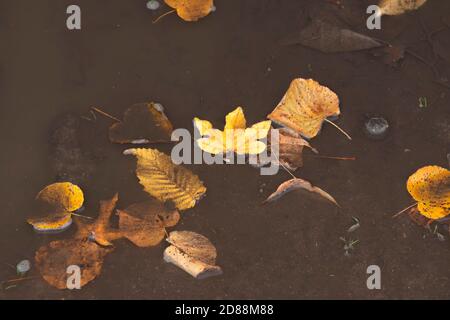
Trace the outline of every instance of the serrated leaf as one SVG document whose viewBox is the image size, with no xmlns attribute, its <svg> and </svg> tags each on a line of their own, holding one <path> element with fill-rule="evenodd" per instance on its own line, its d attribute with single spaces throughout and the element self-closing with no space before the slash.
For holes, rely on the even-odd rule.
<svg viewBox="0 0 450 320">
<path fill-rule="evenodd" d="M 198 177 L 189 170 L 182 166 L 174 164 L 169 156 L 155 149 L 135 148 L 137 149 L 128 149 L 124 151 L 124 155 L 134 155 L 137 159 L 137 165 L 136 174 L 145 191 L 154 197 L 161 201 L 172 201 L 177 209 L 184 210 L 194 207 L 196 203 L 206 193 L 206 188 Z"/>
</svg>

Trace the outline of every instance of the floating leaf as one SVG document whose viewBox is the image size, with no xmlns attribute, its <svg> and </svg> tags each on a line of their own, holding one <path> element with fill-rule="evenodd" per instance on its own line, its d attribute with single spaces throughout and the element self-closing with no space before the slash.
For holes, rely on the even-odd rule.
<svg viewBox="0 0 450 320">
<path fill-rule="evenodd" d="M 379 4 L 380 10 L 382 15 L 400 15 L 408 11 L 416 10 L 426 3 L 427 0 L 382 0 Z"/>
<path fill-rule="evenodd" d="M 47 245 L 42 247 L 36 252 L 35 257 L 36 264 L 45 281 L 51 285 L 59 289 L 67 289 L 67 280 L 70 275 L 66 272 L 68 267 L 74 265 L 78 266 L 81 272 L 80 285 L 83 286 L 96 278 L 101 272 L 104 258 L 111 250 L 111 248 L 103 248 L 93 242 L 79 239 L 72 239 L 68 240 L 60 240 L 51 242 Z"/>
<path fill-rule="evenodd" d="M 170 227 L 176 225 L 180 218 L 178 211 L 165 208 L 163 203 L 153 199 L 151 200 L 134 204 L 123 210 L 118 210 L 119 220 L 119 228 L 122 234 L 137 246 L 142 247 L 147 247 L 157 245 L 163 240 L 166 233 L 165 227 Z"/>
<path fill-rule="evenodd" d="M 340 115 L 338 96 L 328 88 L 311 79 L 306 80 L 301 78 L 297 78 L 292 81 L 287 91 L 281 101 L 268 117 L 270 119 L 275 122 L 285 126 L 301 134 L 307 138 L 314 138 L 319 132 L 323 122 L 327 117 Z"/>
<path fill-rule="evenodd" d="M 203 137 L 197 140 L 198 146 L 204 151 L 213 154 L 221 154 L 233 151 L 239 154 L 258 154 L 262 152 L 266 149 L 266 144 L 258 139 L 267 138 L 271 125 L 271 121 L 263 121 L 255 124 L 249 128 L 246 128 L 246 119 L 242 108 L 238 107 L 226 116 L 226 122 L 223 131 L 213 128 L 212 124 L 208 121 L 194 118 L 194 126 Z"/>
<path fill-rule="evenodd" d="M 202 279 L 213 276 L 222 274 L 222 271 L 220 267 L 215 265 L 217 254 L 216 249 L 212 243 L 205 237 L 197 233 L 188 231 L 176 231 L 171 232 L 167 240 L 171 245 L 164 251 L 164 260 L 174 264 L 198 279 Z"/>
<path fill-rule="evenodd" d="M 212 11 L 213 7 L 213 0 L 164 0 L 167 5 L 175 9 L 176 9 L 177 13 L 179 17 L 186 21 L 196 21 L 201 18 L 205 17 L 207 15 Z"/>
<path fill-rule="evenodd" d="M 63 212 L 61 213 L 56 213 L 48 215 L 44 217 L 32 218 L 27 219 L 27 222 L 32 225 L 35 231 L 44 233 L 61 232 L 65 230 L 71 226 L 72 222 L 71 212 Z"/>
<path fill-rule="evenodd" d="M 299 44 L 327 53 L 344 52 L 356 51 L 380 47 L 382 44 L 372 38 L 356 32 L 346 29 L 342 29 L 319 19 L 315 19 L 305 28 L 298 33 L 289 36 L 281 42 L 284 45 Z"/>
<path fill-rule="evenodd" d="M 155 149 L 129 149 L 124 151 L 124 155 L 135 155 L 137 158 L 137 165 L 136 174 L 145 191 L 154 197 L 161 201 L 172 201 L 177 209 L 184 210 L 194 207 L 197 202 L 205 194 L 206 190 L 201 180 L 197 176 L 187 169 L 181 166 L 173 164 L 171 158 L 163 153 Z"/>
<path fill-rule="evenodd" d="M 450 214 L 450 170 L 437 166 L 426 166 L 421 168 L 409 177 L 407 181 L 407 190 L 416 201 L 418 201 L 418 209 L 421 214 L 430 219 L 440 219 Z"/>
<path fill-rule="evenodd" d="M 173 130 L 173 126 L 165 114 L 160 104 L 151 102 L 149 103 L 144 103 L 136 104 L 128 108 L 124 113 L 123 122 L 118 122 L 112 125 L 109 130 L 109 137 L 112 142 L 119 143 L 132 143 L 136 144 L 141 143 L 148 143 L 167 142 L 171 141 L 171 135 Z"/>
<path fill-rule="evenodd" d="M 278 187 L 276 191 L 269 196 L 264 202 L 265 203 L 272 202 L 278 199 L 284 195 L 295 190 L 302 189 L 319 195 L 325 199 L 331 202 L 337 206 L 339 206 L 335 199 L 328 193 L 318 187 L 313 186 L 310 182 L 299 178 L 295 178 L 284 182 Z"/>
<path fill-rule="evenodd" d="M 58 210 L 62 211 L 71 212 L 78 210 L 83 204 L 84 200 L 84 196 L 82 190 L 76 185 L 69 182 L 58 182 L 50 185 L 41 190 L 36 197 L 36 200 L 46 205 L 50 208 L 54 210 Z"/>
<path fill-rule="evenodd" d="M 72 212 L 79 209 L 82 205 L 84 201 L 84 196 L 82 191 L 78 186 L 68 182 L 62 182 L 49 185 L 39 192 L 36 198 L 36 211 L 39 213 L 27 219 L 27 222 L 32 225 L 35 231 L 45 233 L 61 232 L 67 229 L 72 223 L 71 211 Z"/>
</svg>

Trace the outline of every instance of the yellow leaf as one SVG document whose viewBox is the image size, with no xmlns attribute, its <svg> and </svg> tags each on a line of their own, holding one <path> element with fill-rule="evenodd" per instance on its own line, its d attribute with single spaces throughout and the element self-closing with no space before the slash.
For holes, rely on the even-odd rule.
<svg viewBox="0 0 450 320">
<path fill-rule="evenodd" d="M 30 218 L 26 221 L 33 226 L 36 231 L 41 232 L 53 232 L 62 231 L 68 228 L 72 223 L 71 212 L 64 212 L 60 213 L 51 214 L 47 216 L 38 218 Z"/>
<path fill-rule="evenodd" d="M 137 165 L 136 174 L 145 191 L 154 197 L 161 201 L 172 201 L 178 210 L 185 210 L 195 206 L 196 202 L 203 196 L 206 190 L 201 180 L 189 170 L 181 166 L 173 164 L 170 157 L 155 149 L 129 149 L 123 152 L 127 155 L 135 155 L 137 158 Z"/>
<path fill-rule="evenodd" d="M 205 137 L 196 140 L 198 145 L 203 151 L 213 154 L 227 153 L 233 151 L 239 154 L 258 154 L 262 152 L 266 149 L 266 144 L 257 140 L 265 138 L 268 134 L 271 127 L 271 121 L 269 120 L 260 122 L 255 124 L 249 128 L 246 128 L 246 121 L 244 113 L 240 106 L 226 115 L 224 130 L 214 129 L 209 121 L 194 118 L 194 124 L 200 134 Z"/>
<path fill-rule="evenodd" d="M 381 9 L 381 14 L 386 15 L 400 15 L 408 11 L 415 10 L 425 4 L 427 0 L 383 0 L 379 2 L 380 11 Z"/>
<path fill-rule="evenodd" d="M 186 21 L 196 21 L 200 18 L 204 17 L 210 13 L 213 7 L 213 0 L 164 0 L 167 5 L 175 9 L 176 9 L 177 13 L 179 17 Z"/>
<path fill-rule="evenodd" d="M 61 182 L 59 183 L 55 183 L 48 186 L 41 190 L 36 197 L 36 200 L 46 205 L 55 210 L 63 211 L 68 212 L 72 212 L 78 210 L 83 204 L 84 200 L 84 196 L 82 190 L 78 186 L 73 184 L 69 182 Z"/>
<path fill-rule="evenodd" d="M 407 181 L 407 190 L 416 201 L 418 201 L 418 208 L 420 213 L 430 219 L 440 219 L 450 214 L 450 171 L 444 168 L 437 166 L 426 166 L 421 168 L 409 177 Z"/>
<path fill-rule="evenodd" d="M 327 117 L 340 115 L 338 96 L 328 88 L 311 79 L 306 80 L 301 78 L 297 78 L 292 81 L 287 91 L 281 101 L 268 117 L 270 119 L 275 122 L 285 126 L 301 134 L 307 138 L 314 138 L 319 132 L 323 122 Z"/>
</svg>

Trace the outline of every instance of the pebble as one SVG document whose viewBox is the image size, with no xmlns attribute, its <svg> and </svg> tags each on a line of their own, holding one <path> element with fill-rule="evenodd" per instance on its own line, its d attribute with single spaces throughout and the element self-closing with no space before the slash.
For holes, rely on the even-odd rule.
<svg viewBox="0 0 450 320">
<path fill-rule="evenodd" d="M 386 119 L 385 119 L 381 117 L 372 117 L 366 121 L 364 125 L 365 131 L 369 138 L 376 139 L 381 139 L 385 138 L 388 132 L 389 126 L 389 124 Z"/>
<path fill-rule="evenodd" d="M 155 10 L 159 9 L 160 5 L 161 4 L 157 1 L 155 0 L 151 0 L 147 2 L 146 7 L 150 10 Z"/>
<path fill-rule="evenodd" d="M 24 276 L 31 268 L 31 264 L 29 260 L 23 260 L 19 262 L 16 267 L 17 274 L 20 276 Z"/>
</svg>

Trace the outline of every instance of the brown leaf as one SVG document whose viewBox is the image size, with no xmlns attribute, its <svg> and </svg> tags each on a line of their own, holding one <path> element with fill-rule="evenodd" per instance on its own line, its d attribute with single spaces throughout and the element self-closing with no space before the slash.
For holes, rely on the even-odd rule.
<svg viewBox="0 0 450 320">
<path fill-rule="evenodd" d="M 318 187 L 313 186 L 310 182 L 299 178 L 295 178 L 284 182 L 278 187 L 276 191 L 269 196 L 263 203 L 273 202 L 281 197 L 287 193 L 296 190 L 302 189 L 319 195 L 325 199 L 333 203 L 339 207 L 339 206 L 335 199 L 329 194 L 323 190 Z"/>
<path fill-rule="evenodd" d="M 51 285 L 59 289 L 67 289 L 67 278 L 71 275 L 67 273 L 67 268 L 72 265 L 80 266 L 81 272 L 80 284 L 83 286 L 96 278 L 101 272 L 104 258 L 112 249 L 102 247 L 93 242 L 77 239 L 72 239 L 68 240 L 60 240 L 51 242 L 47 245 L 42 247 L 36 252 L 35 257 L 36 264 L 43 278 Z"/>
<path fill-rule="evenodd" d="M 163 203 L 155 199 L 134 204 L 123 210 L 118 210 L 119 220 L 119 227 L 123 235 L 137 246 L 144 247 L 154 246 L 158 244 L 163 240 L 166 233 L 164 228 L 176 225 L 180 218 L 180 216 L 177 210 L 169 209 L 166 208 Z"/>
<path fill-rule="evenodd" d="M 346 29 L 342 29 L 319 19 L 315 19 L 305 28 L 298 33 L 290 36 L 281 43 L 285 45 L 300 44 L 326 53 L 345 52 L 356 51 L 374 48 L 382 46 L 382 44 L 372 38 L 356 32 Z"/>
<path fill-rule="evenodd" d="M 142 103 L 133 105 L 126 110 L 123 118 L 123 122 L 119 122 L 112 125 L 109 130 L 109 137 L 112 142 L 119 143 L 129 143 L 138 144 L 147 143 L 170 142 L 173 129 L 174 128 L 162 109 L 160 104 L 152 103 Z"/>
<path fill-rule="evenodd" d="M 167 240 L 171 244 L 164 252 L 164 260 L 167 262 L 172 263 L 198 279 L 201 279 L 222 274 L 222 271 L 220 267 L 215 265 L 217 253 L 215 248 L 207 238 L 194 232 L 186 231 L 176 231 L 171 232 Z"/>
<path fill-rule="evenodd" d="M 99 215 L 96 221 L 92 223 L 82 220 L 78 218 L 75 221 L 78 227 L 77 232 L 75 236 L 76 239 L 88 239 L 95 240 L 99 245 L 106 246 L 110 246 L 112 245 L 111 241 L 124 237 L 119 230 L 114 230 L 110 228 L 110 218 L 118 200 L 118 194 L 116 193 L 112 199 L 108 200 L 100 201 Z"/>
</svg>

